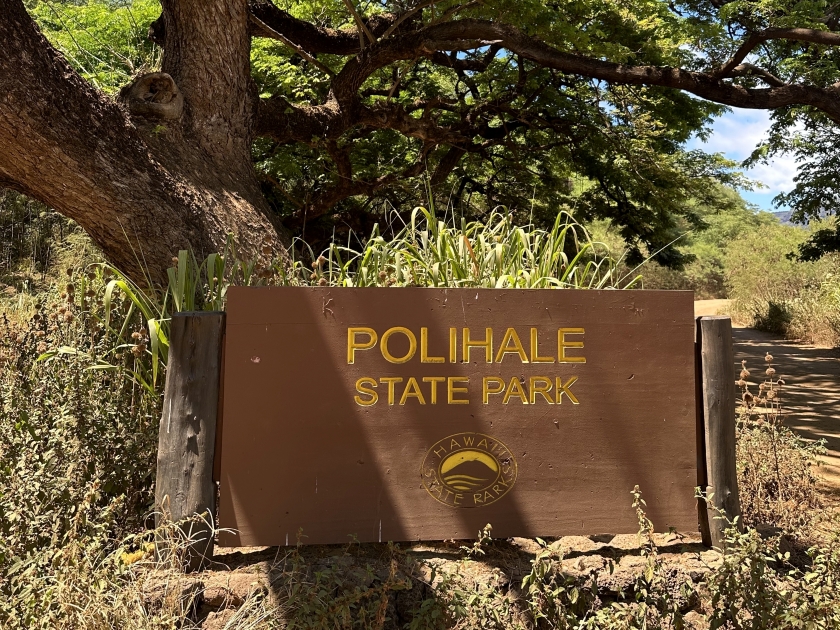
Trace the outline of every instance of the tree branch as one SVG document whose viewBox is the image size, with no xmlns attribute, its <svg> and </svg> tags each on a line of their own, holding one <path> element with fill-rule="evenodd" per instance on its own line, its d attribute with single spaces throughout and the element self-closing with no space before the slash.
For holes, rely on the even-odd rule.
<svg viewBox="0 0 840 630">
<path fill-rule="evenodd" d="M 182 249 L 190 249 L 200 258 L 223 247 L 232 232 L 245 256 L 258 255 L 268 241 L 280 254 L 281 236 L 267 214 L 268 207 L 257 184 L 250 157 L 249 101 L 240 98 L 234 111 L 228 108 L 238 95 L 221 93 L 234 81 L 235 67 L 202 92 L 196 82 L 202 67 L 178 68 L 183 81 L 177 85 L 169 73 L 139 78 L 127 92 L 128 109 L 106 96 L 85 81 L 49 43 L 27 12 L 22 0 L 2 0 L 0 39 L 4 47 L 0 60 L 0 181 L 44 203 L 77 222 L 102 249 L 106 258 L 138 282 L 165 283 L 172 256 Z M 166 52 L 187 61 L 213 57 L 214 42 L 201 37 L 208 32 L 182 33 L 174 38 L 170 28 Z M 208 0 L 178 0 L 178 11 L 199 10 L 207 19 L 219 17 Z M 184 115 L 176 119 L 176 111 L 142 107 L 137 111 L 138 103 L 180 107 L 179 93 L 186 84 L 190 89 L 184 91 Z M 242 12 L 242 26 L 245 33 L 244 78 L 248 79 L 247 16 Z M 207 48 L 183 53 L 193 35 L 192 43 Z M 231 38 L 221 43 L 236 43 L 236 36 L 226 32 Z M 163 113 L 168 117 L 149 120 L 149 116 Z M 214 120 L 203 117 L 208 112 L 218 115 Z M 128 108 L 143 115 L 131 118 Z M 174 24 L 185 17 L 176 13 Z M 233 50 L 230 55 L 242 55 L 242 50 Z M 167 21 L 173 18 L 164 6 Z M 221 102 L 207 102 L 218 96 Z"/>
<path fill-rule="evenodd" d="M 798 41 L 829 46 L 836 46 L 840 45 L 840 33 L 824 30 L 801 28 L 769 28 L 759 33 L 763 41 L 782 39 Z"/>
<path fill-rule="evenodd" d="M 294 50 L 304 59 L 308 61 L 314 66 L 319 69 L 330 77 L 334 77 L 335 73 L 329 68 L 320 62 L 295 43 L 268 25 L 252 13 L 250 19 L 252 23 L 257 25 L 269 36 L 280 41 Z"/>
<path fill-rule="evenodd" d="M 396 39 L 380 40 L 349 61 L 333 81 L 332 93 L 340 105 L 352 103 L 360 86 L 375 71 L 396 61 L 424 56 L 431 58 L 436 51 L 469 50 L 484 45 L 499 44 L 513 53 L 544 67 L 618 84 L 659 86 L 682 90 L 718 103 L 744 108 L 773 109 L 790 105 L 809 105 L 820 109 L 836 120 L 840 120 L 840 89 L 791 84 L 763 89 L 752 89 L 726 82 L 712 74 L 667 67 L 626 65 L 604 60 L 585 57 L 558 50 L 510 25 L 475 19 L 463 19 L 425 28 Z M 789 34 L 800 36 L 801 29 L 785 29 Z"/>
<path fill-rule="evenodd" d="M 447 55 L 441 52 L 432 53 L 430 59 L 439 66 L 451 68 L 458 71 L 485 72 L 503 46 L 497 44 L 493 44 L 485 55 L 480 59 L 459 58 L 457 55 Z"/>
<path fill-rule="evenodd" d="M 372 180 L 358 180 L 342 177 L 340 173 L 345 167 L 336 164 L 339 171 L 339 180 L 335 185 L 320 192 L 308 200 L 303 210 L 298 212 L 298 221 L 311 220 L 327 214 L 336 204 L 345 199 L 356 196 L 365 196 L 372 197 L 375 192 L 400 181 L 418 176 L 426 170 L 426 159 L 429 152 L 433 149 L 433 145 L 425 145 L 421 150 L 417 160 L 400 172 L 388 174 Z"/>
<path fill-rule="evenodd" d="M 752 64 L 745 63 L 737 66 L 729 74 L 734 77 L 751 76 L 755 76 L 760 78 L 769 85 L 776 87 L 782 87 L 786 85 L 786 83 L 768 71 Z"/>
<path fill-rule="evenodd" d="M 20 0 L 5 1 L 0 26 L 0 40 L 5 44 L 0 63 L 0 180 L 22 193 L 39 200 L 79 223 L 103 249 L 106 257 L 139 281 L 150 273 L 157 279 L 165 278 L 165 262 L 182 247 L 193 245 L 196 251 L 203 251 L 207 242 L 194 218 L 177 216 L 188 204 L 183 197 L 188 188 L 179 176 L 156 159 L 138 129 L 119 105 L 99 92 L 76 73 L 37 28 Z M 140 268 L 140 255 L 153 269 Z M 184 229 L 178 230 L 179 221 L 188 223 Z"/>
<path fill-rule="evenodd" d="M 730 60 L 711 74 L 715 77 L 722 78 L 733 76 L 732 72 L 738 67 L 755 47 L 766 41 L 783 39 L 829 46 L 840 46 L 840 34 L 823 30 L 799 28 L 770 28 L 759 32 L 753 33 L 745 40 Z M 758 72 L 758 68 L 749 64 L 745 64 L 756 70 L 755 74 L 763 74 L 767 71 Z"/>
<path fill-rule="evenodd" d="M 744 60 L 751 51 L 763 41 L 761 37 L 753 32 L 741 45 L 732 58 L 711 74 L 718 78 L 727 78 L 733 70 Z"/>
<path fill-rule="evenodd" d="M 436 186 L 444 182 L 457 165 L 461 158 L 467 151 L 459 147 L 450 147 L 438 164 L 430 180 L 431 186 Z"/>
<path fill-rule="evenodd" d="M 275 6 L 270 0 L 250 0 L 249 5 L 250 13 L 254 17 L 252 35 L 256 36 L 277 39 L 277 33 L 312 54 L 320 53 L 342 55 L 358 54 L 360 47 L 359 30 L 338 30 L 319 27 L 297 18 Z M 392 14 L 381 14 L 363 20 L 363 26 L 369 32 L 371 37 L 377 38 L 381 36 L 397 21 L 398 17 Z"/>
</svg>

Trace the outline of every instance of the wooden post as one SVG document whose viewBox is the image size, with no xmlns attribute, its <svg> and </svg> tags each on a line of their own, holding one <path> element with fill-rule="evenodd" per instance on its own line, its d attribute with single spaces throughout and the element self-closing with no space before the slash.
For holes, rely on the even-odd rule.
<svg viewBox="0 0 840 630">
<path fill-rule="evenodd" d="M 199 514 L 200 520 L 189 522 L 183 529 L 193 542 L 187 550 L 186 569 L 191 571 L 204 567 L 213 555 L 213 535 L 211 526 L 216 514 L 216 488 L 213 479 L 213 469 L 220 384 L 222 346 L 226 315 L 222 312 L 183 312 L 172 316 L 167 373 L 159 438 L 155 502 L 158 512 L 156 525 L 168 520 L 176 522 Z M 166 551 L 166 541 L 159 541 L 159 552 Z"/>
<path fill-rule="evenodd" d="M 701 518 L 701 529 L 705 542 L 719 548 L 724 547 L 724 532 L 728 523 L 717 517 L 720 509 L 730 521 L 741 514 L 737 481 L 735 420 L 736 412 L 735 372 L 731 321 L 729 317 L 701 317 L 697 319 L 698 335 L 700 392 L 701 400 L 698 406 L 704 440 L 706 492 L 713 495 L 709 505 L 706 519 Z"/>
</svg>

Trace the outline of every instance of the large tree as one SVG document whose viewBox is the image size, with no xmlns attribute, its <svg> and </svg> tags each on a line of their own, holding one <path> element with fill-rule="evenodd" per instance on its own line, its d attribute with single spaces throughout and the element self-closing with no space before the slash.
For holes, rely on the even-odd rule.
<svg viewBox="0 0 840 630">
<path fill-rule="evenodd" d="M 653 227 L 664 206 L 650 202 L 680 174 L 703 176 L 710 162 L 680 151 L 678 145 L 723 106 L 775 109 L 832 125 L 840 120 L 837 5 L 789 0 L 689 0 L 684 2 L 655 0 L 578 0 L 570 2 L 390 0 L 361 8 L 352 1 L 308 3 L 308 20 L 267 0 L 165 0 L 148 36 L 163 49 L 160 71 L 135 76 L 114 99 L 94 86 L 42 34 L 23 0 L 0 0 L 0 184 L 41 200 L 80 223 L 114 263 L 138 276 L 143 266 L 160 280 L 175 250 L 188 246 L 199 254 L 220 249 L 231 232 L 244 256 L 277 256 L 289 244 L 287 228 L 266 199 L 266 187 L 254 167 L 254 159 L 267 163 L 280 150 L 321 151 L 332 163 L 332 177 L 304 197 L 289 195 L 298 212 L 287 220 L 313 219 L 353 195 L 366 195 L 428 169 L 434 185 L 474 155 L 500 173 L 528 162 L 532 147 L 576 166 L 598 193 L 604 212 L 645 244 L 655 245 L 664 238 Z M 253 38 L 280 43 L 290 52 L 284 72 L 305 65 L 311 85 L 269 90 L 271 72 L 251 59 Z M 375 158 L 359 161 L 357 147 L 382 157 L 378 173 Z M 335 29 L 337 5 L 351 25 Z M 406 146 L 399 156 L 388 156 L 388 146 Z M 665 159 L 650 159 L 653 145 Z"/>
</svg>

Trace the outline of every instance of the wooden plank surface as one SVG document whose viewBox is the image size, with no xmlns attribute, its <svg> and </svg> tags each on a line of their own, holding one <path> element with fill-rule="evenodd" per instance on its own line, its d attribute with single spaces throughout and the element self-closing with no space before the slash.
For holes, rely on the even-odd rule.
<svg viewBox="0 0 840 630">
<path fill-rule="evenodd" d="M 220 526 L 237 530 L 220 538 L 223 545 L 294 545 L 301 529 L 304 543 L 469 538 L 490 522 L 495 537 L 636 532 L 637 526 L 630 491 L 639 484 L 657 530 L 697 531 L 693 305 L 691 293 L 638 291 L 265 288 L 230 288 L 228 298 L 221 475 Z M 485 341 L 487 327 L 492 330 L 492 353 L 474 344 L 466 362 L 462 353 L 466 328 L 473 344 Z M 373 328 L 377 344 L 365 350 L 371 336 L 351 329 Z M 455 329 L 455 362 L 451 362 L 451 330 Z M 348 360 L 348 336 L 356 345 Z"/>
<path fill-rule="evenodd" d="M 708 513 L 709 542 L 716 547 L 723 548 L 727 521 L 718 517 L 721 511 L 731 521 L 740 514 L 736 464 L 736 406 L 735 379 L 731 321 L 729 317 L 715 316 L 698 318 L 701 358 L 702 401 L 707 483 L 706 491 L 711 497 Z"/>
<path fill-rule="evenodd" d="M 156 521 L 159 526 L 164 518 L 176 522 L 198 514 L 204 519 L 189 524 L 184 530 L 195 542 L 188 551 L 187 569 L 200 568 L 206 557 L 212 557 L 213 541 L 210 525 L 215 517 L 216 486 L 213 480 L 213 470 L 220 385 L 222 341 L 225 327 L 225 312 L 186 312 L 173 315 L 170 334 L 170 344 L 162 416 L 160 426 L 155 499 L 158 511 Z"/>
</svg>

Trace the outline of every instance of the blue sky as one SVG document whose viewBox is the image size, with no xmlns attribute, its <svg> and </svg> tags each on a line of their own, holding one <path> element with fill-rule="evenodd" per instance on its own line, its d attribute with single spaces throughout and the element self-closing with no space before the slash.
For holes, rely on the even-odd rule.
<svg viewBox="0 0 840 630">
<path fill-rule="evenodd" d="M 712 153 L 719 152 L 731 159 L 740 161 L 748 157 L 761 139 L 765 137 L 770 125 L 769 112 L 762 110 L 731 109 L 732 111 L 715 120 L 712 134 L 706 143 L 694 139 L 688 145 L 690 149 L 698 148 Z M 786 192 L 793 188 L 793 178 L 796 173 L 796 165 L 792 156 L 775 157 L 769 164 L 763 164 L 743 172 L 749 177 L 763 183 L 768 187 L 752 192 L 740 191 L 743 197 L 763 210 L 774 211 L 772 199 L 781 192 Z"/>
</svg>

